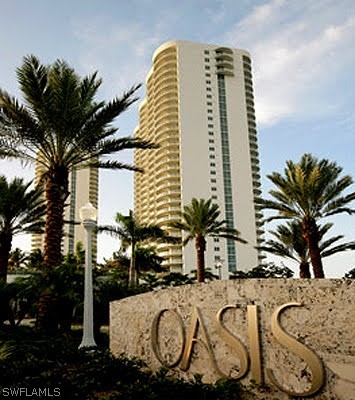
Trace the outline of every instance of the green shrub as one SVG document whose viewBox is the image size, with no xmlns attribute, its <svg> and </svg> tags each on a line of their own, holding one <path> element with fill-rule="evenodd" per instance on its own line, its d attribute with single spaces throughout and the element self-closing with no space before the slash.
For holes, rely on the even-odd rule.
<svg viewBox="0 0 355 400">
<path fill-rule="evenodd" d="M 234 400 L 247 398 L 244 390 L 236 381 L 228 380 L 221 380 L 213 384 L 204 383 L 199 375 L 192 380 L 186 381 L 174 378 L 167 369 L 162 369 L 155 373 L 149 370 L 141 360 L 129 359 L 123 356 L 115 357 L 106 349 L 97 349 L 91 352 L 78 349 L 79 338 L 75 338 L 69 342 L 61 337 L 47 338 L 43 336 L 39 336 L 30 329 L 20 329 L 0 332 L 0 345 L 11 346 L 11 350 L 0 362 L 0 389 L 12 387 L 33 389 L 38 388 L 59 389 L 61 397 L 66 399 L 137 400 Z"/>
</svg>

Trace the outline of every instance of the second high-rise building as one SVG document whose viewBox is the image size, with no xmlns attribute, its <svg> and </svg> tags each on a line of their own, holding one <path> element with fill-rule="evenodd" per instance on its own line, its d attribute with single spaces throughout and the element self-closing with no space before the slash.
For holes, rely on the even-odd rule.
<svg viewBox="0 0 355 400">
<path fill-rule="evenodd" d="M 145 173 L 135 175 L 135 213 L 143 223 L 158 223 L 163 228 L 173 231 L 168 226 L 171 221 L 179 220 L 183 206 L 189 204 L 192 198 L 212 198 L 220 207 L 222 219 L 226 220 L 228 226 L 238 229 L 249 244 L 241 244 L 217 238 L 208 238 L 205 265 L 214 272 L 220 267 L 222 277 L 227 278 L 229 273 L 238 270 L 248 270 L 258 265 L 260 256 L 255 248 L 262 241 L 261 214 L 254 202 L 261 193 L 252 78 L 251 59 L 249 53 L 243 50 L 184 41 L 170 41 L 159 47 L 154 54 L 152 67 L 146 79 L 147 94 L 140 106 L 140 119 L 135 135 L 159 144 L 159 148 L 155 150 L 135 150 L 135 165 L 144 169 Z M 196 268 L 196 256 L 193 242 L 184 248 L 180 245 L 158 245 L 159 254 L 165 258 L 165 263 L 173 270 L 187 273 Z M 174 232 L 176 236 L 182 233 Z"/>
</svg>

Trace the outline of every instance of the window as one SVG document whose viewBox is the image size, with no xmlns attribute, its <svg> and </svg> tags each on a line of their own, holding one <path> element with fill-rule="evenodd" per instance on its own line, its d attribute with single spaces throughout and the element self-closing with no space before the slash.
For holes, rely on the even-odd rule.
<svg viewBox="0 0 355 400">
<path fill-rule="evenodd" d="M 219 238 L 218 237 L 214 237 L 213 240 L 215 242 L 219 242 Z"/>
<path fill-rule="evenodd" d="M 206 78 L 207 77 L 211 77 L 211 74 L 209 73 L 205 73 Z"/>
<path fill-rule="evenodd" d="M 209 50 L 204 50 L 204 54 L 209 54 Z"/>
<path fill-rule="evenodd" d="M 213 162 L 211 162 L 210 165 L 211 167 L 215 167 L 217 165 Z"/>
<path fill-rule="evenodd" d="M 212 102 L 207 101 L 209 102 L 205 103 L 208 105 L 206 106 L 212 106 Z"/>
<path fill-rule="evenodd" d="M 211 170 L 210 173 L 212 175 L 216 175 L 216 171 L 215 170 Z"/>
<path fill-rule="evenodd" d="M 208 116 L 208 120 L 211 121 L 213 121 L 213 117 L 212 116 Z"/>
<path fill-rule="evenodd" d="M 217 191 L 217 188 L 215 187 L 211 187 L 211 191 Z"/>
<path fill-rule="evenodd" d="M 213 128 L 214 127 L 213 124 L 208 124 L 208 128 Z"/>
<path fill-rule="evenodd" d="M 209 143 L 213 144 L 214 143 L 214 139 L 209 139 Z"/>
<path fill-rule="evenodd" d="M 207 112 L 209 113 L 213 113 L 213 110 L 212 109 L 208 109 Z"/>
<path fill-rule="evenodd" d="M 217 200 L 218 196 L 217 198 L 217 195 L 212 195 L 212 199 Z"/>
<path fill-rule="evenodd" d="M 220 251 L 220 247 L 214 247 L 214 251 Z"/>
<path fill-rule="evenodd" d="M 210 99 L 212 98 L 212 95 L 211 94 L 207 94 L 206 97 Z"/>
<path fill-rule="evenodd" d="M 211 84 L 211 80 L 206 80 L 206 84 Z"/>
<path fill-rule="evenodd" d="M 204 60 L 205 62 L 209 62 L 211 60 L 209 58 L 205 58 Z"/>
<path fill-rule="evenodd" d="M 211 181 L 210 179 L 211 183 L 216 183 L 216 179 L 212 178 L 211 177 Z"/>
<path fill-rule="evenodd" d="M 212 135 L 213 137 L 214 133 L 213 131 L 209 131 L 208 133 L 211 137 Z"/>
<path fill-rule="evenodd" d="M 206 91 L 211 91 L 213 90 L 209 87 L 206 87 Z"/>
<path fill-rule="evenodd" d="M 213 147 L 209 147 L 210 152 L 211 151 L 215 151 L 215 148 Z"/>
<path fill-rule="evenodd" d="M 219 255 L 215 255 L 214 258 L 215 261 L 220 261 L 220 256 Z"/>
<path fill-rule="evenodd" d="M 211 159 L 215 159 L 215 155 L 214 154 L 210 154 L 209 157 Z"/>
<path fill-rule="evenodd" d="M 206 65 L 205 66 L 205 70 L 210 70 L 210 66 Z"/>
</svg>

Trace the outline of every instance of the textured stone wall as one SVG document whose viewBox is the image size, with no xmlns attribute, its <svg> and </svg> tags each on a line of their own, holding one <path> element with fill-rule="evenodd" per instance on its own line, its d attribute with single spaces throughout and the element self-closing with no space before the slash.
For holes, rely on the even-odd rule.
<svg viewBox="0 0 355 400">
<path fill-rule="evenodd" d="M 189 285 L 152 292 L 110 303 L 110 347 L 114 354 L 124 354 L 144 359 L 151 368 L 158 369 L 164 364 L 171 365 L 175 375 L 188 378 L 197 373 L 202 374 L 205 381 L 215 381 L 222 374 L 233 377 L 243 374 L 241 382 L 248 384 L 251 380 L 264 381 L 269 389 L 259 394 L 259 399 L 275 399 L 280 400 L 294 398 L 287 391 L 294 393 L 306 393 L 315 383 L 315 376 L 318 372 L 317 359 L 324 367 L 324 386 L 310 398 L 329 400 L 355 400 L 355 281 L 335 279 L 313 280 L 254 279 L 250 280 L 216 281 L 206 284 Z M 271 319 L 278 307 L 290 303 L 300 303 L 280 311 L 279 322 L 271 326 Z M 268 369 L 272 371 L 279 388 L 271 381 Z M 221 311 L 227 304 L 231 307 Z M 220 310 L 219 321 L 217 317 Z"/>
</svg>

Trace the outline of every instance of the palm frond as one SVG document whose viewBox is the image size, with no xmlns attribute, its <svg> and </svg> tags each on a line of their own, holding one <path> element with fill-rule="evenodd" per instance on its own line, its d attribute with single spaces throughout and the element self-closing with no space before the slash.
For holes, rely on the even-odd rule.
<svg viewBox="0 0 355 400">
<path fill-rule="evenodd" d="M 321 252 L 322 257 L 327 257 L 338 253 L 341 252 L 352 250 L 355 250 L 355 241 L 351 241 L 353 242 L 349 242 L 341 244 L 340 244 L 331 248 L 329 248 Z"/>
<path fill-rule="evenodd" d="M 122 169 L 139 172 L 143 173 L 144 171 L 143 169 L 136 167 L 132 165 L 123 163 L 118 161 L 91 161 L 86 164 L 89 167 L 104 169 L 109 169 L 113 170 Z"/>
</svg>

